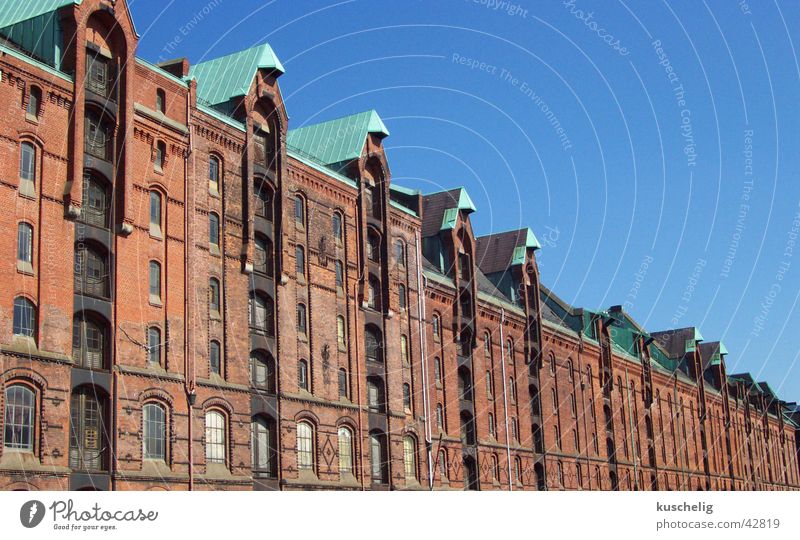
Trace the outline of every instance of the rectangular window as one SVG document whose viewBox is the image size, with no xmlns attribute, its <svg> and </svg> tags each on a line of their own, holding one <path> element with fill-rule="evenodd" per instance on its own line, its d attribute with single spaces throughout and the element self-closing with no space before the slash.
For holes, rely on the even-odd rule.
<svg viewBox="0 0 800 540">
<path fill-rule="evenodd" d="M 299 245 L 296 248 L 296 274 L 298 278 L 305 278 L 305 252 L 303 247 Z"/>
<path fill-rule="evenodd" d="M 27 195 L 35 195 L 36 171 L 35 162 L 36 154 L 34 146 L 31 143 L 23 142 L 20 148 L 20 169 L 19 173 L 20 179 L 20 191 Z"/>
<path fill-rule="evenodd" d="M 306 308 L 304 304 L 298 304 L 297 309 L 297 329 L 299 333 L 305 335 L 307 332 L 307 327 Z"/>
<path fill-rule="evenodd" d="M 32 227 L 26 223 L 20 223 L 18 227 L 18 243 L 17 260 L 23 263 L 32 264 Z"/>
</svg>

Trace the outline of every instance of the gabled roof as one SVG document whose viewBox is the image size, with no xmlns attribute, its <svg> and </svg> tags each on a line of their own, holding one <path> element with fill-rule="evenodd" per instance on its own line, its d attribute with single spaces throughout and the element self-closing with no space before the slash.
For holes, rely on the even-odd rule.
<svg viewBox="0 0 800 540">
<path fill-rule="evenodd" d="M 703 363 L 703 368 L 706 369 L 710 366 L 720 364 L 724 356 L 728 354 L 728 352 L 725 346 L 722 342 L 702 342 L 700 346 L 701 355 Z"/>
<path fill-rule="evenodd" d="M 454 189 L 428 194 L 423 197 L 423 213 L 422 238 L 435 235 L 444 230 L 454 229 L 460 210 L 469 214 L 477 210 L 464 187 Z"/>
<path fill-rule="evenodd" d="M 284 69 L 270 45 L 265 43 L 254 47 L 218 58 L 199 63 L 190 68 L 189 77 L 197 80 L 199 98 L 209 104 L 214 105 L 226 102 L 235 97 L 246 95 L 250 90 L 254 77 L 259 69 L 272 69 L 284 74 Z"/>
<path fill-rule="evenodd" d="M 504 271 L 515 265 L 524 264 L 526 255 L 527 249 L 539 249 L 540 245 L 533 232 L 528 228 L 482 236 L 476 238 L 476 262 L 484 273 L 489 274 Z"/>
<path fill-rule="evenodd" d="M 5 0 L 0 5 L 0 28 L 4 28 L 57 10 L 68 5 L 81 4 L 83 0 L 21 0 L 17 1 Z"/>
<path fill-rule="evenodd" d="M 684 355 L 695 347 L 697 342 L 702 341 L 703 337 L 695 327 L 689 327 L 680 329 L 652 332 L 651 335 L 658 344 L 667 354 L 671 358 L 683 358 Z"/>
<path fill-rule="evenodd" d="M 375 110 L 371 110 L 291 130 L 287 133 L 287 145 L 326 165 L 332 165 L 351 161 L 360 157 L 368 134 L 378 134 L 381 138 L 389 136 L 389 131 Z"/>
</svg>

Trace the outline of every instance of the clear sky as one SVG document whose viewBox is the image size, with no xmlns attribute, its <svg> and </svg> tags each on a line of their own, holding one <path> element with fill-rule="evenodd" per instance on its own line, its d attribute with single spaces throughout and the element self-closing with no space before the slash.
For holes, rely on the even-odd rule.
<svg viewBox="0 0 800 540">
<path fill-rule="evenodd" d="M 478 208 L 472 219 L 478 235 L 530 226 L 543 244 L 539 257 L 544 283 L 571 304 L 595 309 L 620 304 L 649 331 L 697 325 L 707 341 L 723 340 L 728 350 L 728 373 L 749 371 L 789 401 L 800 399 L 800 243 L 800 139 L 800 66 L 800 1 L 684 0 L 680 1 L 512 0 L 377 1 L 373 0 L 129 0 L 140 37 L 139 56 L 155 62 L 185 55 L 193 63 L 269 41 L 287 70 L 280 80 L 292 127 L 375 108 L 392 132 L 386 143 L 394 182 L 426 192 L 464 185 Z"/>
</svg>

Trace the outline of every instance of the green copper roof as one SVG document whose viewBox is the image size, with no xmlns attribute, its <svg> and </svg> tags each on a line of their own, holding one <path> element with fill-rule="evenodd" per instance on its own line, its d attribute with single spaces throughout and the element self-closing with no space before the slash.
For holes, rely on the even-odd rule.
<svg viewBox="0 0 800 540">
<path fill-rule="evenodd" d="M 694 337 L 695 341 L 703 341 L 704 339 L 699 330 L 700 329 L 694 328 Z"/>
<path fill-rule="evenodd" d="M 246 95 L 249 91 L 258 69 L 272 69 L 284 74 L 284 69 L 270 45 L 266 43 L 222 57 L 196 64 L 190 68 L 189 77 L 197 80 L 199 98 L 212 105 L 224 103 L 235 97 Z"/>
<path fill-rule="evenodd" d="M 474 204 L 468 194 L 465 188 L 461 187 L 460 190 L 460 195 L 458 203 L 458 210 L 465 211 L 469 213 L 475 212 L 477 210 Z"/>
<path fill-rule="evenodd" d="M 0 28 L 4 28 L 39 16 L 48 13 L 55 11 L 60 8 L 68 5 L 81 4 L 82 0 L 23 0 L 19 1 L 5 0 L 0 3 Z"/>
<path fill-rule="evenodd" d="M 531 229 L 527 228 L 525 243 L 526 244 L 517 246 L 514 250 L 511 265 L 517 265 L 524 264 L 526 260 L 527 249 L 539 250 L 542 247 Z"/>
<path fill-rule="evenodd" d="M 389 131 L 375 110 L 371 110 L 340 118 L 291 130 L 287 133 L 287 145 L 325 164 L 330 165 L 352 161 L 360 157 L 368 134 L 373 133 L 385 137 L 389 135 Z"/>
</svg>

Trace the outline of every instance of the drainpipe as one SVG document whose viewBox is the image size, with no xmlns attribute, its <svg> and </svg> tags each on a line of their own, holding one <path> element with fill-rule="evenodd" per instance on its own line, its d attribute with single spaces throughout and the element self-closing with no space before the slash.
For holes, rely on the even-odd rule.
<svg viewBox="0 0 800 540">
<path fill-rule="evenodd" d="M 586 458 L 588 486 L 591 491 L 592 486 L 592 481 L 591 460 L 589 452 L 590 443 L 588 436 L 588 431 L 586 415 L 586 388 L 583 382 L 583 373 L 582 354 L 584 347 L 583 332 L 579 332 L 579 343 L 577 357 L 578 362 L 579 378 L 581 382 L 581 393 L 582 419 L 584 435 L 584 445 Z M 592 392 L 591 381 L 589 381 L 590 386 L 588 391 Z M 593 411 L 589 413 L 594 414 Z"/>
<path fill-rule="evenodd" d="M 634 487 L 638 486 L 637 457 L 636 446 L 635 442 L 636 438 L 633 420 L 634 414 L 631 403 L 627 364 L 625 370 L 625 387 L 626 399 L 628 407 L 629 433 L 631 452 L 633 459 Z M 628 444 L 626 440 L 626 445 Z"/>
<path fill-rule="evenodd" d="M 503 399 L 505 427 L 506 451 L 507 455 L 508 477 L 509 491 L 513 491 L 512 470 L 510 445 L 508 411 L 507 388 L 505 361 L 505 344 L 504 340 L 503 327 L 505 320 L 505 310 L 501 306 L 500 334 L 501 364 L 501 369 L 503 381 Z"/>
<path fill-rule="evenodd" d="M 191 344 L 193 336 L 192 314 L 190 298 L 191 282 L 190 277 L 190 252 L 193 242 L 190 237 L 191 235 L 190 218 L 193 214 L 193 203 L 190 199 L 191 184 L 194 177 L 195 165 L 195 155 L 193 149 L 191 118 L 191 95 L 194 87 L 190 83 L 190 88 L 186 100 L 187 127 L 189 132 L 189 155 L 184 159 L 186 176 L 184 187 L 184 235 L 186 250 L 184 257 L 184 319 L 185 323 L 184 358 L 184 375 L 187 404 L 188 434 L 188 488 L 191 492 L 194 488 L 193 432 L 193 408 L 196 397 L 195 388 L 194 365 L 190 358 L 192 349 Z"/>
<path fill-rule="evenodd" d="M 422 377 L 423 391 L 423 407 L 425 426 L 425 436 L 428 467 L 428 477 L 429 489 L 433 490 L 435 468 L 432 457 L 432 431 L 430 419 L 430 409 L 426 353 L 425 340 L 425 318 L 424 289 L 426 285 L 427 279 L 423 278 L 421 264 L 422 258 L 420 240 L 420 234 L 418 230 L 415 236 L 415 248 L 417 260 L 418 321 L 419 323 L 419 335 Z"/>
</svg>

